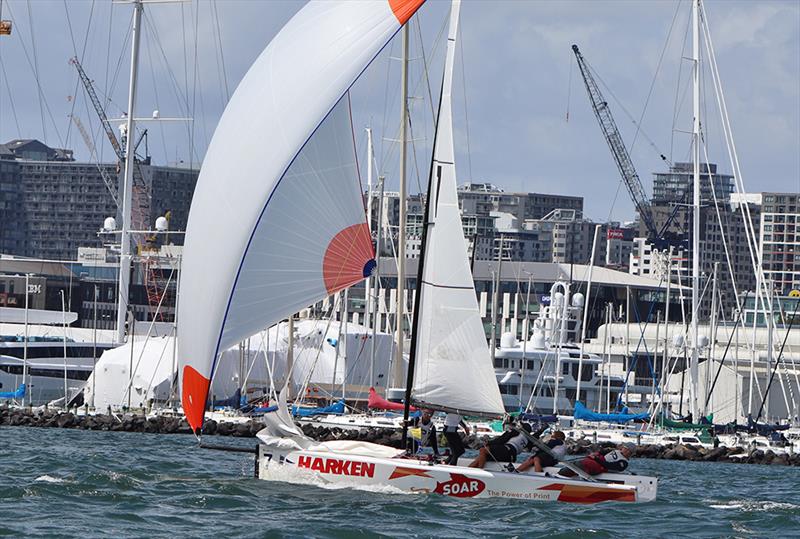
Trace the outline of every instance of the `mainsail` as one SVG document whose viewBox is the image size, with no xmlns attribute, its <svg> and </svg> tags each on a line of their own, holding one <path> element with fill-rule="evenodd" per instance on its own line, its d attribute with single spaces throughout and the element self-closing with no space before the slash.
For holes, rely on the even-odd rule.
<svg viewBox="0 0 800 539">
<path fill-rule="evenodd" d="M 357 174 L 346 91 L 424 0 L 388 0 L 364 2 L 337 1 L 310 1 L 287 23 L 250 68 L 226 107 L 205 156 L 191 206 L 181 271 L 178 321 L 180 373 L 182 378 L 182 400 L 187 419 L 195 431 L 202 426 L 209 386 L 218 352 L 311 304 L 366 277 L 375 265 Z"/>
<path fill-rule="evenodd" d="M 505 412 L 495 377 L 480 315 L 462 227 L 456 187 L 451 102 L 452 79 L 460 2 L 454 1 L 451 13 L 444 76 L 437 126 L 427 206 L 425 242 L 417 299 L 418 303 L 415 323 L 414 380 L 411 401 L 418 405 L 468 414 L 486 414 L 500 416 Z"/>
</svg>

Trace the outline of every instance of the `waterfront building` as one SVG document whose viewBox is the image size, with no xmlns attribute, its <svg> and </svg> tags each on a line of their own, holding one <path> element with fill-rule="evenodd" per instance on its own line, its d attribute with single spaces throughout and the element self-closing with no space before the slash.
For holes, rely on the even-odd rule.
<svg viewBox="0 0 800 539">
<path fill-rule="evenodd" d="M 0 253 L 50 260 L 75 260 L 79 247 L 101 247 L 105 240 L 97 235 L 106 217 L 120 215 L 116 201 L 121 174 L 117 164 L 100 164 L 75 161 L 70 150 L 54 149 L 36 140 L 18 140 L 0 145 Z M 154 166 L 146 159 L 137 167 L 135 175 L 133 229 L 151 229 L 156 218 L 168 214 L 172 230 L 182 230 L 185 226 L 198 171 L 194 169 Z M 177 236 L 168 240 L 182 244 L 182 237 Z"/>
</svg>

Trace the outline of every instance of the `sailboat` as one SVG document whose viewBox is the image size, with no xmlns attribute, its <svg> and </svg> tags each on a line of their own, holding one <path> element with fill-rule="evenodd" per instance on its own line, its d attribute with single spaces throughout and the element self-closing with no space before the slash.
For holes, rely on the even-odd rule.
<svg viewBox="0 0 800 539">
<path fill-rule="evenodd" d="M 347 90 L 380 51 L 419 8 L 424 0 L 388 0 L 355 3 L 342 0 L 309 2 L 284 27 L 255 62 L 230 101 L 211 142 L 197 186 L 189 218 L 181 282 L 180 329 L 180 352 L 183 406 L 191 427 L 200 434 L 216 355 L 234 342 L 324 297 L 359 282 L 373 270 L 374 262 L 357 175 Z M 425 255 L 420 264 L 405 414 L 411 403 L 457 413 L 500 418 L 504 410 L 483 333 L 457 205 L 450 97 L 460 1 L 452 3 L 445 69 L 432 162 L 423 247 Z M 498 465 L 484 469 L 443 465 L 409 455 L 404 450 L 372 443 L 342 440 L 319 443 L 305 436 L 292 420 L 283 387 L 275 411 L 264 415 L 265 428 L 258 434 L 256 473 L 258 479 L 383 489 L 412 493 L 435 493 L 457 497 L 503 497 L 530 500 L 587 503 L 606 501 L 644 502 L 656 498 L 656 480 L 650 477 L 612 474 L 591 479 L 571 479 L 536 473 L 514 473 Z M 219 207 L 235 216 L 230 227 L 220 228 L 212 222 Z M 231 162 L 238 164 L 234 175 L 229 168 Z"/>
</svg>

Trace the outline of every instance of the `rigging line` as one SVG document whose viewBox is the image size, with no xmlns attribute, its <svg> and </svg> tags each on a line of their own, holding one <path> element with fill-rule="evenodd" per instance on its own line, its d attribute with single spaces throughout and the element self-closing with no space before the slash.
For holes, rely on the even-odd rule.
<svg viewBox="0 0 800 539">
<path fill-rule="evenodd" d="M 17 131 L 17 138 L 22 138 L 22 133 L 19 121 L 17 114 L 15 105 L 4 63 L 2 59 L 2 55 L 0 53 L 0 71 L 2 71 L 3 78 L 6 88 L 11 106 L 11 109 Z M 0 51 L 2 51 L 1 47 Z"/>
<path fill-rule="evenodd" d="M 389 96 L 391 65 L 392 54 L 396 40 L 392 40 L 388 50 L 388 55 L 386 61 L 387 70 L 386 70 L 384 96 L 384 105 L 381 134 L 383 134 L 386 130 L 388 112 L 389 102 Z M 379 151 L 375 154 L 380 154 L 383 160 L 385 157 L 384 148 L 385 136 L 380 136 L 380 144 Z"/>
<path fill-rule="evenodd" d="M 161 54 L 161 59 L 169 76 L 173 91 L 175 95 L 178 107 L 182 114 L 188 115 L 189 111 L 188 96 L 180 90 L 180 85 L 175 75 L 175 70 L 171 67 L 158 33 L 154 22 L 145 14 L 145 22 L 150 27 L 152 36 Z"/>
<path fill-rule="evenodd" d="M 414 17 L 415 24 L 415 28 L 417 31 L 422 60 L 423 60 L 423 71 L 429 99 L 429 103 L 433 122 L 435 123 L 436 119 L 436 116 L 433 103 L 432 91 L 430 83 L 429 72 L 429 67 L 426 54 L 425 55 L 424 43 L 421 31 L 421 25 L 420 27 L 419 17 Z M 435 51 L 437 46 L 436 44 L 441 37 L 444 28 L 443 24 L 434 43 L 434 49 Z"/>
<path fill-rule="evenodd" d="M 36 81 L 40 106 L 40 112 L 42 119 L 43 134 L 46 139 L 46 133 L 44 115 L 44 111 L 46 108 L 57 136 L 59 138 L 59 142 L 63 147 L 63 140 L 62 140 L 53 116 L 50 110 L 47 102 L 44 98 L 40 80 L 38 73 L 38 68 L 35 68 L 28 51 L 28 49 L 22 36 L 18 31 L 20 38 L 20 43 L 29 66 L 33 72 Z M 11 5 L 9 3 L 8 6 L 9 16 L 14 20 L 16 20 L 11 9 Z M 30 17 L 30 2 L 28 2 L 29 19 Z M 32 45 L 34 45 L 34 52 L 35 50 L 35 43 L 32 36 Z M 31 30 L 33 30 L 33 23 L 31 18 Z M 41 106 L 43 102 L 44 107 Z"/>
<path fill-rule="evenodd" d="M 182 43 L 183 61 L 184 83 L 183 87 L 184 91 L 184 98 L 186 114 L 188 115 L 189 108 L 188 101 L 188 90 L 189 86 L 188 79 L 188 59 L 187 52 L 186 29 L 186 25 L 184 3 L 180 2 L 181 24 L 181 33 Z M 190 127 L 188 121 L 185 126 L 188 140 L 190 133 Z"/>
<path fill-rule="evenodd" d="M 413 123 L 410 115 L 408 115 L 409 130 L 411 137 L 412 160 L 414 164 L 414 169 L 416 182 L 419 194 L 422 194 L 421 180 L 421 176 L 418 162 L 416 148 L 416 144 L 414 144 L 414 138 Z"/>
<path fill-rule="evenodd" d="M 110 95 L 109 88 L 109 76 L 111 53 L 111 41 L 113 21 L 114 7 L 114 3 L 109 3 L 109 12 L 108 29 L 106 51 L 106 56 L 104 78 L 103 89 L 106 95 Z M 104 146 L 101 144 L 99 150 L 98 161 L 102 163 Z M 96 138 L 93 138 L 93 142 L 97 147 Z M 95 131 L 92 130 L 93 137 L 95 137 Z M 87 115 L 89 112 L 87 102 Z"/>
<path fill-rule="evenodd" d="M 73 47 L 73 55 L 83 61 L 90 31 L 95 3 L 93 0 L 91 6 L 82 51 L 80 57 L 78 54 L 71 21 L 69 15 L 69 10 L 67 6 L 66 0 L 64 0 L 64 9 L 68 24 L 70 36 Z M 72 95 L 70 114 L 67 118 L 71 118 L 74 113 L 77 102 L 78 91 L 80 83 L 80 78 L 76 73 L 75 88 Z M 64 146 L 68 148 L 71 134 L 72 122 L 68 120 L 67 125 L 67 129 Z"/>
<path fill-rule="evenodd" d="M 225 90 L 223 85 L 222 70 L 219 56 L 217 48 L 217 27 L 212 24 L 211 27 L 212 34 L 211 38 L 214 45 L 214 57 L 216 65 L 217 79 L 217 83 L 219 87 L 219 91 L 222 107 L 224 110 L 225 102 Z M 214 17 L 213 11 L 212 0 L 209 0 L 208 4 L 210 21 L 213 21 Z"/>
<path fill-rule="evenodd" d="M 150 69 L 154 95 L 154 99 L 157 110 L 161 109 L 154 65 L 152 58 L 152 42 L 155 39 L 145 39 L 146 45 L 145 49 L 148 59 L 148 65 L 152 68 Z M 162 148 L 164 155 L 164 159 L 166 162 L 168 158 L 168 154 L 166 146 L 166 136 L 164 130 L 164 122 L 157 122 L 160 131 Z M 144 27 L 145 31 L 152 35 L 155 34 L 155 29 L 152 24 L 148 24 L 149 20 L 145 16 L 145 23 Z M 148 157 L 146 154 L 145 159 Z"/>
<path fill-rule="evenodd" d="M 223 50 L 221 35 L 220 19 L 217 7 L 217 0 L 212 0 L 213 14 L 216 25 L 216 33 L 218 41 L 220 61 L 221 61 L 222 73 L 225 91 L 226 103 L 230 100 L 230 93 Z"/>
<path fill-rule="evenodd" d="M 39 104 L 43 136 L 46 142 L 47 140 L 47 135 L 42 92 L 39 75 L 38 62 L 38 57 L 35 43 L 34 24 L 32 13 L 31 2 L 27 0 L 26 4 L 28 13 L 33 62 L 33 69 L 35 78 L 37 82 Z M 22 38 L 20 40 L 22 43 Z"/>
<path fill-rule="evenodd" d="M 659 157 L 663 155 L 663 153 L 652 139 L 647 134 L 631 113 L 627 109 L 619 98 L 618 98 L 610 87 L 590 64 L 584 60 L 584 62 L 593 75 L 598 79 L 601 84 L 627 117 L 641 133 L 642 136 L 659 156 Z"/>
<path fill-rule="evenodd" d="M 194 33 L 193 56 L 193 80 L 192 97 L 190 117 L 194 118 L 196 111 L 198 76 L 198 63 L 199 9 L 195 9 L 193 3 L 191 15 L 194 17 Z M 195 148 L 195 126 L 196 122 L 191 122 L 191 128 L 189 140 L 190 148 Z M 189 158 L 190 169 L 193 168 L 194 160 L 194 156 L 191 152 Z"/>
<path fill-rule="evenodd" d="M 463 29 L 462 32 L 462 38 L 458 40 L 461 53 L 460 57 L 461 63 L 461 72 L 464 108 L 467 149 L 467 156 L 469 175 L 469 181 L 472 182 L 474 178 L 473 173 L 471 154 L 470 128 L 468 110 L 468 103 L 465 70 L 465 66 L 463 46 Z"/>
<path fill-rule="evenodd" d="M 681 84 L 681 78 L 683 71 L 682 62 L 679 62 L 678 71 L 678 76 L 676 84 L 675 99 L 674 98 L 672 125 L 670 141 L 670 152 L 669 156 L 670 162 L 673 162 L 674 148 L 674 143 L 677 121 L 679 115 L 680 103 L 682 103 L 685 98 L 679 100 Z M 684 58 L 685 56 L 686 48 L 690 26 L 690 17 L 687 16 L 687 20 L 681 49 L 680 58 Z"/>
<path fill-rule="evenodd" d="M 675 12 L 672 19 L 664 45 L 661 52 L 651 84 L 646 98 L 645 103 L 636 128 L 630 147 L 632 153 L 641 130 L 641 125 L 644 119 L 655 85 L 657 79 L 663 62 L 664 57 L 670 42 L 671 37 L 681 6 L 681 0 L 678 0 Z"/>
</svg>

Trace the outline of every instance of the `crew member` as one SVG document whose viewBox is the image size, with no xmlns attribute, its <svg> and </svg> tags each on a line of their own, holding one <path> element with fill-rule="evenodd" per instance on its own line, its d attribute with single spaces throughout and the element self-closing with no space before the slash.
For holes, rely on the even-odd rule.
<svg viewBox="0 0 800 539">
<path fill-rule="evenodd" d="M 502 435 L 488 442 L 485 446 L 480 449 L 478 457 L 469 464 L 469 467 L 478 468 L 483 468 L 488 460 L 511 463 L 515 462 L 518 455 L 523 452 L 531 449 L 532 445 L 527 436 L 521 432 L 530 433 L 531 429 L 530 425 L 526 423 L 521 423 L 519 429 L 513 428 L 507 431 Z"/>
<path fill-rule="evenodd" d="M 412 438 L 412 449 L 415 454 L 425 447 L 431 447 L 435 456 L 439 456 L 436 427 L 432 420 L 433 411 L 429 409 L 425 409 L 420 416 L 414 418 L 411 423 L 413 427 L 418 427 L 421 431 L 421 438 L 418 440 Z"/>
<path fill-rule="evenodd" d="M 596 475 L 607 472 L 624 472 L 628 467 L 632 452 L 628 446 L 623 446 L 618 449 L 615 449 L 605 453 L 598 452 L 590 454 L 581 461 L 580 465 L 582 469 L 591 475 Z"/>
<path fill-rule="evenodd" d="M 468 426 L 463 420 L 461 415 L 453 413 L 448 413 L 445 418 L 444 425 L 444 433 L 450 452 L 449 458 L 447 459 L 446 464 L 451 465 L 458 465 L 458 459 L 465 451 L 464 444 L 458 431 L 459 427 L 463 428 L 466 435 L 470 436 L 470 430 Z"/>
<path fill-rule="evenodd" d="M 553 455 L 541 450 L 536 451 L 517 468 L 517 472 L 524 472 L 533 467 L 536 472 L 542 472 L 544 468 L 554 466 L 566 456 L 565 434 L 561 431 L 556 431 L 551 434 L 550 438 L 545 444 L 550 448 Z"/>
</svg>

